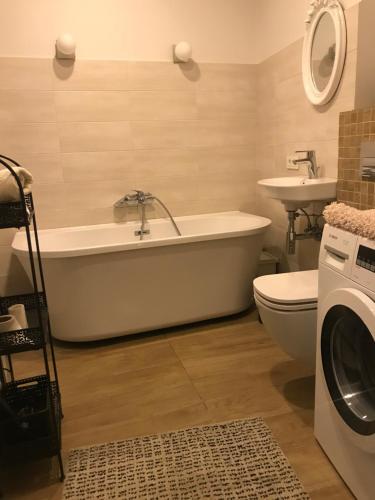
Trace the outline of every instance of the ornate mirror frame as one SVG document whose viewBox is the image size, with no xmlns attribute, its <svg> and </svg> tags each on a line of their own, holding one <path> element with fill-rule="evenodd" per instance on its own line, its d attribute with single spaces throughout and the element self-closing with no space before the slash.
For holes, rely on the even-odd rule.
<svg viewBox="0 0 375 500">
<path fill-rule="evenodd" d="M 313 0 L 306 21 L 306 32 L 304 40 L 302 62 L 303 83 L 307 97 L 312 104 L 317 105 L 323 105 L 328 103 L 335 95 L 339 86 L 342 76 L 345 64 L 347 44 L 347 32 L 345 16 L 343 8 L 338 0 Z M 327 13 L 330 15 L 335 29 L 336 47 L 336 55 L 331 77 L 326 87 L 323 91 L 319 91 L 313 79 L 311 59 L 315 34 L 322 16 Z"/>
</svg>

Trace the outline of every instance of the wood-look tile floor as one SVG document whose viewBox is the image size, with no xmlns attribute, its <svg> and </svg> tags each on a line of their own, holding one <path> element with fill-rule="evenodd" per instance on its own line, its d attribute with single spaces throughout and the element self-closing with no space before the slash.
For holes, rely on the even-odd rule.
<svg viewBox="0 0 375 500">
<path fill-rule="evenodd" d="M 256 310 L 236 317 L 144 335 L 91 344 L 58 344 L 56 351 L 63 399 L 63 450 L 65 455 L 70 448 L 183 428 L 198 425 L 256 416 L 262 416 L 270 427 L 300 479 L 313 499 L 348 499 L 353 498 L 314 439 L 313 426 L 314 379 L 306 369 L 285 355 L 264 331 L 263 327 L 258 323 Z M 23 498 L 42 500 L 56 500 L 61 497 L 62 485 L 56 481 L 57 467 L 56 461 L 44 461 L 14 469 L 2 470 L 1 488 L 6 499 Z M 16 366 L 18 378 L 38 371 L 37 354 L 19 355 Z"/>
</svg>

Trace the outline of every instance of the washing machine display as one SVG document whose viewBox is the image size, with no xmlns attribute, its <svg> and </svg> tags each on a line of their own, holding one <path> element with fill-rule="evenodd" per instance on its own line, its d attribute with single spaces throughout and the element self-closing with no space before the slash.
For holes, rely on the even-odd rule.
<svg viewBox="0 0 375 500">
<path fill-rule="evenodd" d="M 322 329 L 321 342 L 322 363 L 328 388 L 337 410 L 345 422 L 356 432 L 363 435 L 371 435 L 375 433 L 375 342 L 372 335 L 359 315 L 348 307 L 341 305 L 336 305 L 329 310 L 325 318 Z"/>
<path fill-rule="evenodd" d="M 357 266 L 361 267 L 375 273 L 375 250 L 366 246 L 360 244 L 359 248 L 356 262 Z"/>
</svg>

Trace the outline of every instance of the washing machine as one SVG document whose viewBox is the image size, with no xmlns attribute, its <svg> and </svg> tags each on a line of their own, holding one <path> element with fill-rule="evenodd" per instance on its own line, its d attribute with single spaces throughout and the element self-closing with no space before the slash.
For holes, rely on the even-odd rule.
<svg viewBox="0 0 375 500">
<path fill-rule="evenodd" d="M 327 225 L 324 231 L 319 260 L 318 311 L 315 410 L 314 430 L 316 438 L 330 460 L 352 492 L 360 500 L 375 500 L 375 242 L 354 235 Z"/>
</svg>

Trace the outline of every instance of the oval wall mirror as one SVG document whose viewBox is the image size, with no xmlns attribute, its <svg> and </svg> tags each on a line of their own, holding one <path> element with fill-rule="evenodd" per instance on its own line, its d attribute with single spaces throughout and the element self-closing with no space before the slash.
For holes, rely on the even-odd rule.
<svg viewBox="0 0 375 500">
<path fill-rule="evenodd" d="M 338 0 L 315 0 L 306 20 L 307 29 L 304 41 L 302 67 L 304 88 L 308 99 L 315 105 L 323 105 L 327 103 L 334 97 L 341 80 L 345 63 L 347 43 L 347 34 L 344 10 Z"/>
</svg>

